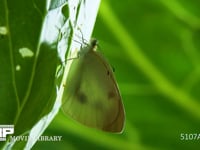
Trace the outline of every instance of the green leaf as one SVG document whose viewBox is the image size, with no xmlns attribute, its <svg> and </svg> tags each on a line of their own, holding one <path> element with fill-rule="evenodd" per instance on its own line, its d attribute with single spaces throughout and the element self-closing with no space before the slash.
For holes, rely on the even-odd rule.
<svg viewBox="0 0 200 150">
<path fill-rule="evenodd" d="M 55 46 L 55 41 L 51 43 L 40 42 L 40 38 L 43 21 L 45 14 L 45 1 L 32 1 L 20 0 L 16 1 L 8 0 L 2 0 L 0 7 L 0 63 L 1 67 L 0 80 L 0 124 L 15 124 L 15 135 L 20 135 L 28 131 L 45 115 L 50 112 L 56 97 L 56 91 L 55 78 L 58 61 L 58 57 L 57 50 Z M 1 146 L 4 144 L 1 141 Z"/>
<path fill-rule="evenodd" d="M 54 0 L 50 1 L 49 11 L 50 10 L 57 8 L 61 6 L 67 2 L 67 0 Z"/>
</svg>

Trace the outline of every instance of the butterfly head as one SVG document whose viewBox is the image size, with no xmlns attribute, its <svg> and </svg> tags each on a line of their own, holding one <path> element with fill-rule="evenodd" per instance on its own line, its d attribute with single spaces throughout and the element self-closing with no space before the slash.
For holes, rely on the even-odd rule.
<svg viewBox="0 0 200 150">
<path fill-rule="evenodd" d="M 94 39 L 92 39 L 90 43 L 91 49 L 95 51 L 97 48 L 98 44 L 98 40 Z"/>
</svg>

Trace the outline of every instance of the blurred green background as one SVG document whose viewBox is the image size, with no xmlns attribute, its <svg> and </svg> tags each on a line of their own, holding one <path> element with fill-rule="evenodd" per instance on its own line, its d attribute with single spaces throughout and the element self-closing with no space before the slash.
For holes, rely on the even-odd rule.
<svg viewBox="0 0 200 150">
<path fill-rule="evenodd" d="M 102 0 L 93 34 L 93 36 L 99 40 L 100 50 L 110 63 L 115 69 L 115 73 L 119 86 L 125 107 L 126 115 L 126 125 L 123 134 L 110 134 L 87 128 L 68 118 L 61 111 L 50 125 L 43 135 L 57 136 L 62 136 L 62 142 L 37 142 L 33 149 L 37 150 L 41 149 L 74 150 L 84 149 L 111 150 L 117 149 L 124 150 L 155 150 L 197 150 L 200 146 L 200 139 L 181 140 L 181 133 L 186 139 L 186 134 L 200 133 L 200 62 L 199 58 L 200 42 L 200 0 L 128 0 L 124 1 L 106 0 Z"/>
</svg>

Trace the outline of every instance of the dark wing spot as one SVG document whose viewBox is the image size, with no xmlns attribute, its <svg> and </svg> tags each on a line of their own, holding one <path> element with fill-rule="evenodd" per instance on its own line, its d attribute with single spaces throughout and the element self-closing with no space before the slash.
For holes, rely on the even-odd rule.
<svg viewBox="0 0 200 150">
<path fill-rule="evenodd" d="M 83 93 L 79 91 L 77 94 L 77 100 L 82 104 L 86 104 L 87 102 L 87 96 Z"/>
<path fill-rule="evenodd" d="M 112 98 L 116 97 L 116 95 L 114 91 L 110 91 L 108 94 L 108 99 L 112 99 Z"/>
<path fill-rule="evenodd" d="M 109 77 L 110 74 L 109 70 L 107 70 L 107 74 Z"/>
<path fill-rule="evenodd" d="M 77 101 L 81 103 L 82 104 L 86 104 L 88 100 L 86 95 L 82 92 L 80 90 L 80 85 L 78 86 L 77 87 L 75 91 L 75 94 Z"/>
</svg>

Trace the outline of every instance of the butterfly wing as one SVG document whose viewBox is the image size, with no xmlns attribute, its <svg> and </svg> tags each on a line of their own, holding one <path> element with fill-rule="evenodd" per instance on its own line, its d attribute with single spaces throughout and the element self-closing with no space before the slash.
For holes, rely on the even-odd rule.
<svg viewBox="0 0 200 150">
<path fill-rule="evenodd" d="M 78 121 L 87 126 L 100 129 L 105 131 L 114 132 L 121 132 L 123 128 L 125 119 L 124 114 L 124 110 L 120 94 L 116 83 L 114 77 L 111 67 L 109 65 L 99 53 L 94 51 L 90 51 L 82 57 L 77 59 L 73 60 L 68 76 L 65 87 L 62 102 L 63 102 L 62 107 L 63 111 L 74 119 Z"/>
</svg>

